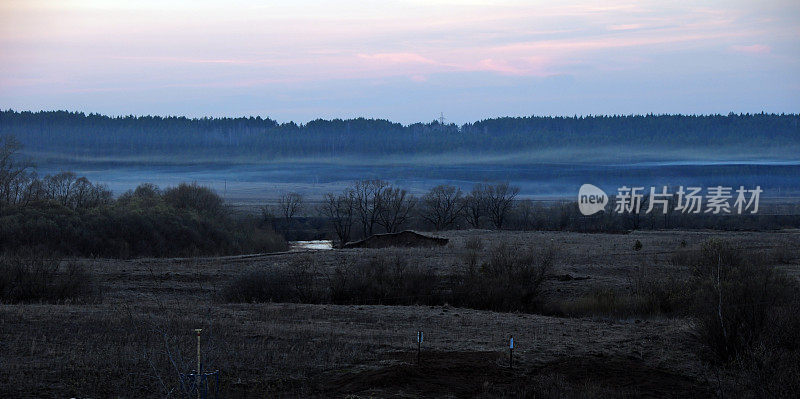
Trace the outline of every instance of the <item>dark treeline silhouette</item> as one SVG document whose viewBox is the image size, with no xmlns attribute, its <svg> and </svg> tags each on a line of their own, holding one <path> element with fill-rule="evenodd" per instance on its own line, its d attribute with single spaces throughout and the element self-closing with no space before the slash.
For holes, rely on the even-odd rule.
<svg viewBox="0 0 800 399">
<path fill-rule="evenodd" d="M 795 202 L 760 204 L 758 213 L 753 214 L 748 211 L 741 213 L 687 213 L 675 209 L 679 199 L 677 193 L 668 199 L 665 213 L 659 204 L 650 212 L 646 212 L 650 201 L 650 195 L 642 196 L 640 213 L 620 213 L 612 210 L 617 197 L 610 197 L 610 209 L 590 216 L 581 215 L 576 201 L 536 201 L 516 198 L 520 189 L 506 182 L 491 182 L 476 184 L 468 193 L 453 185 L 438 185 L 419 198 L 386 180 L 357 180 L 341 191 L 326 193 L 321 203 L 314 206 L 306 203 L 303 197 L 296 193 L 285 193 L 275 206 L 265 205 L 261 210 L 264 224 L 272 226 L 289 240 L 303 240 L 333 238 L 339 245 L 380 233 L 393 233 L 406 229 L 429 231 L 472 229 L 574 231 L 592 233 L 625 233 L 637 230 L 688 229 L 742 230 L 754 231 L 800 227 L 800 204 Z"/>
<path fill-rule="evenodd" d="M 547 117 L 508 117 L 489 119 L 461 125 L 441 124 L 437 121 L 404 125 L 380 119 L 316 120 L 300 125 L 293 122 L 280 123 L 268 118 L 199 118 L 147 116 L 110 117 L 97 114 L 61 111 L 22 112 L 0 110 L 0 134 L 13 134 L 25 145 L 26 151 L 42 159 L 62 159 L 79 161 L 178 162 L 187 160 L 213 162 L 261 162 L 273 159 L 312 158 L 319 161 L 350 156 L 374 157 L 442 154 L 479 155 L 506 154 L 524 151 L 535 152 L 545 149 L 616 147 L 636 148 L 652 152 L 667 149 L 707 150 L 713 155 L 721 148 L 741 148 L 747 154 L 758 148 L 768 154 L 800 147 L 800 116 L 794 114 L 662 115 Z"/>
</svg>

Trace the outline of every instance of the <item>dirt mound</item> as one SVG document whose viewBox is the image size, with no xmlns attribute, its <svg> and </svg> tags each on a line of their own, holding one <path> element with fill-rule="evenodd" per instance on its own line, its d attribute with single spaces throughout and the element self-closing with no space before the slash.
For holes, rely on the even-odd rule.
<svg viewBox="0 0 800 399">
<path fill-rule="evenodd" d="M 347 243 L 342 247 L 347 248 L 375 248 L 398 247 L 427 247 L 444 246 L 450 241 L 446 238 L 434 237 L 427 236 L 411 231 L 404 231 L 396 233 L 376 234 L 362 240 Z"/>
<path fill-rule="evenodd" d="M 637 360 L 599 356 L 566 358 L 540 365 L 521 364 L 512 369 L 507 367 L 507 358 L 503 352 L 423 352 L 420 364 L 415 364 L 415 353 L 405 353 L 394 356 L 399 363 L 384 367 L 329 377 L 318 385 L 320 397 L 453 397 L 582 397 L 588 392 L 604 397 L 647 397 L 651 398 L 706 397 L 712 396 L 708 388 L 688 377 L 665 370 L 650 367 Z"/>
</svg>

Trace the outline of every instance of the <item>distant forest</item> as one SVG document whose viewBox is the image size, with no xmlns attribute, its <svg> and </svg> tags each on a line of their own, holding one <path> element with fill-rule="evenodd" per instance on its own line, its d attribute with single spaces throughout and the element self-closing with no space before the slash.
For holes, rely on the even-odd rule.
<svg viewBox="0 0 800 399">
<path fill-rule="evenodd" d="M 452 155 L 474 157 L 508 154 L 533 154 L 548 150 L 562 150 L 612 148 L 638 149 L 653 152 L 664 150 L 685 150 L 712 155 L 721 151 L 732 151 L 737 156 L 766 156 L 795 158 L 800 149 L 800 114 L 658 115 L 549 117 L 534 116 L 493 118 L 461 125 L 434 122 L 405 125 L 381 119 L 315 120 L 304 124 L 280 123 L 268 118 L 199 118 L 144 116 L 109 117 L 104 115 L 62 111 L 22 112 L 0 110 L 0 135 L 14 135 L 24 146 L 24 151 L 38 161 L 154 163 L 216 162 L 225 163 L 260 163 L 279 160 L 303 159 L 321 161 L 366 157 L 376 159 L 388 157 Z"/>
</svg>

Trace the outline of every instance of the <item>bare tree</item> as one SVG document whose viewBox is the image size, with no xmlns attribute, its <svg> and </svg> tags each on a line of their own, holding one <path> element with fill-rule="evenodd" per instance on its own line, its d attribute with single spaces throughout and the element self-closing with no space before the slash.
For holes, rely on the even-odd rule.
<svg viewBox="0 0 800 399">
<path fill-rule="evenodd" d="M 343 245 L 349 241 L 356 211 L 356 197 L 355 192 L 351 189 L 347 189 L 344 193 L 337 196 L 331 193 L 325 194 L 323 203 L 320 208 L 321 213 L 330 220 L 339 239 L 340 245 Z"/>
<path fill-rule="evenodd" d="M 291 221 L 291 220 L 302 208 L 304 200 L 302 195 L 298 193 L 294 192 L 284 194 L 278 201 L 278 206 L 281 212 L 287 223 Z"/>
<path fill-rule="evenodd" d="M 440 185 L 433 188 L 421 198 L 421 210 L 420 215 L 422 219 L 433 225 L 437 231 L 447 228 L 453 224 L 461 214 L 466 205 L 464 201 L 461 189 L 457 187 L 449 185 Z"/>
<path fill-rule="evenodd" d="M 521 220 L 522 228 L 523 230 L 527 230 L 531 228 L 532 223 L 532 219 L 534 211 L 533 201 L 529 199 L 526 199 L 519 202 L 518 207 L 519 212 Z"/>
<path fill-rule="evenodd" d="M 413 195 L 408 194 L 405 190 L 397 188 L 387 187 L 381 193 L 381 205 L 377 223 L 383 227 L 389 233 L 393 233 L 398 231 L 404 223 L 408 220 L 409 216 L 415 207 L 417 202 Z"/>
<path fill-rule="evenodd" d="M 484 185 L 478 184 L 473 187 L 473 189 L 464 199 L 464 209 L 463 211 L 465 219 L 473 228 L 480 228 L 480 221 L 486 210 L 486 203 Z"/>
<path fill-rule="evenodd" d="M 22 185 L 18 203 L 23 206 L 27 206 L 31 202 L 41 201 L 47 198 L 47 195 L 44 183 L 37 176 L 35 172 L 31 172 L 28 177 L 28 181 Z"/>
<path fill-rule="evenodd" d="M 507 182 L 493 185 L 486 185 L 484 188 L 487 215 L 496 229 L 501 229 L 504 221 L 510 209 L 512 208 L 514 199 L 519 192 L 519 188 L 510 186 Z"/>
<path fill-rule="evenodd" d="M 383 203 L 383 193 L 389 187 L 388 183 L 382 180 L 363 180 L 355 183 L 352 189 L 355 195 L 357 214 L 362 226 L 363 232 L 366 236 L 371 236 L 382 211 Z"/>
<path fill-rule="evenodd" d="M 73 191 L 78 177 L 72 172 L 61 172 L 55 175 L 49 175 L 45 177 L 45 185 L 48 196 L 63 206 L 70 206 L 69 202 L 73 195 Z"/>
<path fill-rule="evenodd" d="M 105 185 L 93 184 L 85 177 L 78 178 L 74 185 L 72 196 L 68 201 L 69 205 L 75 209 L 87 209 L 111 203 L 112 197 L 112 193 Z"/>
<path fill-rule="evenodd" d="M 11 203 L 17 200 L 11 197 L 21 191 L 15 190 L 14 185 L 19 186 L 22 181 L 28 180 L 25 176 L 27 168 L 32 167 L 32 163 L 20 157 L 19 152 L 22 148 L 22 144 L 17 141 L 13 136 L 0 136 L 0 202 Z"/>
</svg>

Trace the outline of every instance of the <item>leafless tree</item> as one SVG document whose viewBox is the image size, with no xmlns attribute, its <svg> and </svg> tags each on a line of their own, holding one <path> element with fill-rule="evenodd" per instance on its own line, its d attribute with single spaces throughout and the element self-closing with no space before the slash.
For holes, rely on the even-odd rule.
<svg viewBox="0 0 800 399">
<path fill-rule="evenodd" d="M 480 219 L 484 216 L 486 209 L 486 202 L 484 185 L 479 184 L 474 186 L 472 191 L 464 198 L 464 209 L 463 211 L 465 220 L 474 228 L 480 228 Z"/>
<path fill-rule="evenodd" d="M 519 212 L 521 220 L 522 228 L 523 230 L 527 230 L 531 228 L 534 209 L 533 201 L 529 199 L 526 199 L 519 202 L 518 207 Z"/>
<path fill-rule="evenodd" d="M 420 215 L 422 219 L 433 225 L 437 231 L 444 229 L 450 226 L 461 216 L 462 212 L 466 205 L 460 188 L 449 185 L 439 185 L 432 189 L 422 197 Z"/>
<path fill-rule="evenodd" d="M 15 202 L 16 198 L 12 198 L 13 195 L 18 194 L 20 190 L 15 190 L 15 186 L 19 187 L 21 182 L 28 180 L 25 175 L 27 170 L 33 166 L 31 162 L 20 157 L 19 152 L 22 148 L 22 144 L 17 141 L 13 136 L 0 136 L 0 202 L 7 203 L 11 203 Z"/>
<path fill-rule="evenodd" d="M 389 183 L 382 180 L 363 180 L 355 183 L 352 189 L 355 195 L 357 214 L 362 226 L 363 232 L 366 236 L 372 236 L 375 224 L 377 224 L 383 208 L 383 193 L 389 187 Z"/>
<path fill-rule="evenodd" d="M 68 202 L 71 207 L 77 209 L 87 209 L 110 203 L 112 199 L 112 193 L 106 186 L 98 184 L 93 184 L 85 177 L 81 177 L 75 181 L 71 196 Z"/>
<path fill-rule="evenodd" d="M 304 197 L 300 194 L 295 192 L 291 192 L 285 194 L 279 199 L 278 204 L 280 211 L 287 223 L 301 210 L 304 202 Z"/>
<path fill-rule="evenodd" d="M 496 229 L 501 229 L 504 221 L 510 209 L 512 208 L 514 199 L 519 192 L 519 188 L 511 186 L 507 183 L 489 184 L 484 187 L 484 197 L 486 201 L 486 209 L 488 217 Z"/>
<path fill-rule="evenodd" d="M 337 195 L 329 193 L 324 196 L 324 200 L 320 208 L 321 213 L 330 220 L 339 239 L 340 245 L 347 243 L 350 239 L 351 231 L 356 212 L 356 197 L 355 192 L 351 189 L 347 189 L 344 193 Z"/>
<path fill-rule="evenodd" d="M 61 172 L 55 175 L 49 175 L 45 177 L 45 185 L 48 197 L 54 200 L 64 206 L 70 206 L 69 202 L 73 195 L 73 191 L 78 177 L 72 172 Z"/>
<path fill-rule="evenodd" d="M 397 232 L 408 219 L 416 205 L 417 201 L 414 196 L 409 194 L 403 189 L 388 187 L 381 192 L 381 205 L 377 223 L 383 227 L 389 233 Z"/>
<path fill-rule="evenodd" d="M 47 195 L 44 183 L 37 176 L 35 172 L 28 173 L 27 182 L 21 183 L 20 192 L 18 199 L 18 205 L 26 206 L 32 202 L 41 201 L 46 199 Z"/>
</svg>

